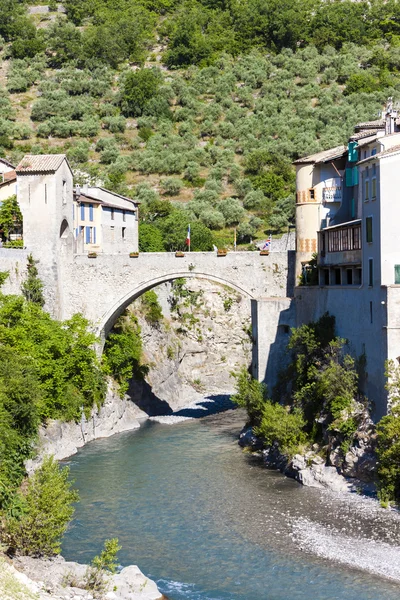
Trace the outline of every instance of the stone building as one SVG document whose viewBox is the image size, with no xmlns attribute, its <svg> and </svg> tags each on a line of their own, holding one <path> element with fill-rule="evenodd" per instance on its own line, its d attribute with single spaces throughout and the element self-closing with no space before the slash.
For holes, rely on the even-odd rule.
<svg viewBox="0 0 400 600">
<path fill-rule="evenodd" d="M 85 187 L 81 189 L 77 185 L 74 195 L 74 233 L 77 251 L 86 252 L 91 251 L 113 253 L 138 252 L 138 213 L 139 203 L 120 195 L 100 187 Z"/>
<path fill-rule="evenodd" d="M 379 417 L 386 412 L 385 371 L 385 359 L 400 359 L 400 250 L 398 226 L 400 219 L 400 118 L 390 102 L 380 120 L 358 124 L 347 145 L 309 156 L 296 161 L 297 203 L 296 275 L 315 285 L 304 285 L 296 288 L 296 318 L 298 323 L 317 319 L 326 311 L 335 315 L 338 335 L 348 339 L 353 355 L 365 357 L 366 365 L 361 384 L 370 400 L 375 403 L 375 415 Z M 317 253 L 317 274 L 314 266 L 314 281 L 310 279 L 311 271 L 309 266 L 313 253 Z"/>
<path fill-rule="evenodd" d="M 55 223 L 61 223 L 59 239 L 71 238 L 74 253 L 103 252 L 110 254 L 134 252 L 138 250 L 138 203 L 101 187 L 74 187 L 73 175 L 65 155 L 26 155 L 15 170 L 18 180 L 18 199 L 24 218 L 24 244 L 35 252 L 41 248 L 51 252 L 58 250 L 49 240 L 49 232 L 54 231 Z"/>
</svg>

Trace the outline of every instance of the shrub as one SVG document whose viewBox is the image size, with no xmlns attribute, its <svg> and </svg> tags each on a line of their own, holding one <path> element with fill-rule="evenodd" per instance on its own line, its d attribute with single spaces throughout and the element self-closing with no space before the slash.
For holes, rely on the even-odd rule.
<svg viewBox="0 0 400 600">
<path fill-rule="evenodd" d="M 261 437 L 266 446 L 271 446 L 276 442 L 279 446 L 280 450 L 286 455 L 291 456 L 297 452 L 300 446 L 306 442 L 306 436 L 303 430 L 305 422 L 301 413 L 298 409 L 291 413 L 288 407 L 267 400 L 262 408 L 260 424 L 253 429 L 257 436 Z"/>
<path fill-rule="evenodd" d="M 139 223 L 139 248 L 140 252 L 161 252 L 165 251 L 162 233 L 157 227 L 151 224 L 147 223 Z"/>
<path fill-rule="evenodd" d="M 164 179 L 160 181 L 161 185 L 164 194 L 172 196 L 177 196 L 181 190 L 183 186 L 183 184 L 181 180 L 176 178 L 167 178 L 169 179 Z"/>
<path fill-rule="evenodd" d="M 144 315 L 145 320 L 153 327 L 157 328 L 162 320 L 163 316 L 162 309 L 158 301 L 157 293 L 153 290 L 149 290 L 142 295 L 141 299 L 141 303 Z"/>
<path fill-rule="evenodd" d="M 245 408 L 249 419 L 249 424 L 253 426 L 258 426 L 261 421 L 263 408 L 268 399 L 268 393 L 265 384 L 253 379 L 245 367 L 243 367 L 237 374 L 232 374 L 236 379 L 235 386 L 236 392 L 231 398 L 232 401 L 239 406 Z"/>
<path fill-rule="evenodd" d="M 38 271 L 36 265 L 38 261 L 34 261 L 32 254 L 29 254 L 27 260 L 27 270 L 28 274 L 27 279 L 23 282 L 21 286 L 21 290 L 23 294 L 27 301 L 35 303 L 41 306 L 45 305 L 45 301 L 43 293 L 43 285 L 42 281 L 38 278 Z"/>
<path fill-rule="evenodd" d="M 133 376 L 140 377 L 146 372 L 145 366 L 141 364 L 142 352 L 142 342 L 140 332 L 140 327 L 135 316 L 128 311 L 118 319 L 107 339 L 105 345 L 103 357 L 103 362 L 105 370 L 114 377 L 119 384 L 119 390 L 122 398 L 128 389 L 130 380 Z"/>
<path fill-rule="evenodd" d="M 104 544 L 104 548 L 100 555 L 94 557 L 85 575 L 85 589 L 97 592 L 101 592 L 105 591 L 106 583 L 106 572 L 115 573 L 118 567 L 117 558 L 117 553 L 121 548 L 116 537 L 112 539 L 105 540 Z"/>
<path fill-rule="evenodd" d="M 30 478 L 27 485 L 26 492 L 20 494 L 19 499 L 21 510 L 21 514 L 17 516 L 8 516 L 5 525 L 5 537 L 9 547 L 13 551 L 24 555 L 39 556 L 51 556 L 59 553 L 61 549 L 61 540 L 74 512 L 73 503 L 78 501 L 78 495 L 76 491 L 71 490 L 71 483 L 68 479 L 69 471 L 68 467 L 61 469 L 53 457 L 47 457 L 40 468 Z"/>
</svg>

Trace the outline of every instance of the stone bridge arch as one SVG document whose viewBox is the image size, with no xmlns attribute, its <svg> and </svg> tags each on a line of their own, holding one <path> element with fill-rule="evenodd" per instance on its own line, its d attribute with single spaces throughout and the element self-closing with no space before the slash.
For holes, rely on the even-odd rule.
<svg viewBox="0 0 400 600">
<path fill-rule="evenodd" d="M 187 279 L 192 278 L 201 279 L 217 283 L 226 286 L 248 298 L 250 300 L 255 299 L 252 293 L 243 286 L 237 284 L 223 277 L 207 273 L 202 273 L 190 271 L 178 271 L 180 272 L 166 274 L 155 278 L 150 279 L 137 285 L 131 290 L 120 297 L 108 311 L 103 315 L 100 322 L 97 327 L 97 334 L 102 341 L 102 347 L 109 332 L 118 318 L 130 304 L 146 292 L 164 283 L 171 282 L 178 279 L 183 278 Z"/>
</svg>

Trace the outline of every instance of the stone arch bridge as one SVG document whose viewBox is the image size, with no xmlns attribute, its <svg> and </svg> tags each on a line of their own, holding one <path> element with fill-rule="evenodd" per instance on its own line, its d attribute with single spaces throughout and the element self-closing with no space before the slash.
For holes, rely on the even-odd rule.
<svg viewBox="0 0 400 600">
<path fill-rule="evenodd" d="M 112 326 L 128 305 L 146 291 L 166 282 L 181 278 L 196 278 L 210 280 L 226 286 L 248 298 L 251 303 L 253 346 L 252 368 L 254 376 L 272 385 L 275 380 L 275 375 L 285 356 L 285 348 L 290 327 L 294 325 L 291 299 L 294 262 L 294 253 L 290 251 L 272 252 L 266 257 L 256 252 L 231 252 L 221 257 L 215 252 L 192 252 L 178 258 L 174 253 L 140 253 L 138 257 L 132 258 L 127 254 L 99 254 L 92 259 L 87 254 L 74 254 L 69 241 L 65 241 L 59 248 L 57 261 L 48 259 L 42 252 L 38 264 L 39 274 L 45 284 L 46 307 L 55 318 L 66 320 L 79 311 L 91 321 L 97 334 L 104 341 Z M 7 268 L 10 272 L 10 278 L 4 289 L 4 293 L 18 293 L 23 279 L 28 250 L 12 250 L 0 249 L 1 270 Z"/>
</svg>

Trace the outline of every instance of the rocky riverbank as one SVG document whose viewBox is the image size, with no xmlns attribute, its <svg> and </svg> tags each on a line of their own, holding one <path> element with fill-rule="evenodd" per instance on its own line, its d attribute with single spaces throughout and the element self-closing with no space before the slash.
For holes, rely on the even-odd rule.
<svg viewBox="0 0 400 600">
<path fill-rule="evenodd" d="M 93 600 L 100 597 L 106 600 L 161 600 L 165 598 L 159 591 L 155 583 L 144 575 L 137 566 L 132 565 L 124 568 L 118 574 L 106 576 L 103 590 L 101 595 L 86 589 L 85 579 L 88 567 L 74 562 L 67 562 L 61 556 L 50 560 L 21 557 L 8 562 L 5 558 L 0 558 L 0 596 L 2 600 Z"/>
<path fill-rule="evenodd" d="M 263 450 L 262 441 L 254 435 L 251 427 L 245 426 L 239 437 L 239 445 L 243 447 L 260 453 L 264 464 L 267 468 L 276 469 L 306 486 L 330 490 L 337 493 L 348 492 L 364 493 L 368 495 L 375 494 L 376 490 L 375 477 L 376 459 L 370 437 L 360 431 L 356 445 L 351 446 L 339 464 L 338 451 L 332 451 L 329 455 L 328 460 L 322 458 L 319 447 L 315 446 L 304 454 L 296 454 L 291 458 L 281 452 L 277 444 Z M 336 461 L 339 466 L 332 464 L 331 459 Z"/>
</svg>

